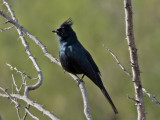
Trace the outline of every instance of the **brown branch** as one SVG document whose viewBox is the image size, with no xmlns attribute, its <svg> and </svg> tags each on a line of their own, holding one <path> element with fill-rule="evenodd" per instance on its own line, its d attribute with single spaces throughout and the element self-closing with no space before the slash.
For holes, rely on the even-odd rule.
<svg viewBox="0 0 160 120">
<path fill-rule="evenodd" d="M 28 114 L 26 111 L 22 120 L 26 120 L 26 118 Z M 27 105 L 26 109 L 27 108 L 29 111 L 30 105 Z"/>
<path fill-rule="evenodd" d="M 137 119 L 140 120 L 144 120 L 146 119 L 145 112 L 143 96 L 142 86 L 140 78 L 140 71 L 138 62 L 138 58 L 137 51 L 135 43 L 133 27 L 132 11 L 132 7 L 131 0 L 124 0 L 125 17 L 126 27 L 126 35 L 129 51 L 131 64 L 132 72 L 132 80 L 134 84 L 135 92 L 135 99 L 139 101 L 141 103 L 137 105 L 137 111 L 138 115 Z"/>
<path fill-rule="evenodd" d="M 134 98 L 133 98 L 129 96 L 128 95 L 128 99 L 133 100 L 135 102 L 137 103 L 135 104 L 139 104 L 140 102 Z"/>
</svg>

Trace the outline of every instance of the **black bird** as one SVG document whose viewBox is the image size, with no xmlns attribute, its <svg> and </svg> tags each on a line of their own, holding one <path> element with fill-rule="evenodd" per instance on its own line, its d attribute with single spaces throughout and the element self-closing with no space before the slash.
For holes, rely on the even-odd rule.
<svg viewBox="0 0 160 120">
<path fill-rule="evenodd" d="M 71 19 L 70 18 L 62 24 L 57 30 L 53 30 L 52 32 L 56 33 L 58 36 L 59 43 L 59 47 L 60 51 L 59 50 L 60 60 L 61 64 L 64 69 L 65 70 L 73 74 L 83 74 L 82 80 L 84 76 L 85 75 L 93 81 L 100 89 L 111 105 L 116 115 L 118 112 L 109 95 L 104 86 L 100 77 L 100 72 L 97 66 L 89 52 L 86 50 L 78 40 L 76 34 L 71 27 L 73 23 Z"/>
</svg>

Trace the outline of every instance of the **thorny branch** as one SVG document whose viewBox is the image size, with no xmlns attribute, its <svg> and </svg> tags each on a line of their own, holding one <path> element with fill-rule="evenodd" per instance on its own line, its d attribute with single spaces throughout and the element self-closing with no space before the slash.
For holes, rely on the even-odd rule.
<svg viewBox="0 0 160 120">
<path fill-rule="evenodd" d="M 116 61 L 119 66 L 126 74 L 127 75 L 132 78 L 132 74 L 125 69 L 125 68 L 120 62 L 117 56 L 108 48 L 104 45 L 103 46 L 113 57 Z M 143 88 L 142 89 L 143 93 L 144 93 L 149 97 L 159 106 L 160 106 L 160 102 L 155 98 L 155 96 L 149 93 Z M 134 98 L 132 98 L 128 96 L 128 98 L 136 102 L 137 103 L 139 103 L 139 101 Z M 129 35 L 127 31 L 127 41 L 129 37 L 130 39 L 131 35 L 133 35 L 133 33 L 129 33 Z M 127 4 L 129 3 L 125 4 L 126 5 L 125 10 L 127 6 L 128 7 L 132 8 L 131 4 Z M 133 48 L 131 49 L 136 51 L 136 48 Z M 133 67 L 133 65 L 135 64 L 131 63 L 131 67 Z M 131 46 L 130 42 L 128 46 L 130 47 Z M 130 25 L 130 27 L 133 27 L 133 25 Z M 127 21 L 128 23 L 128 20 L 126 17 Z M 127 27 L 126 30 L 128 30 Z M 128 29 L 131 30 L 131 28 Z M 134 35 L 133 38 L 134 40 Z M 134 80 L 133 82 L 135 82 Z"/>
<path fill-rule="evenodd" d="M 120 67 L 126 74 L 127 75 L 132 78 L 132 77 L 131 73 L 127 71 L 123 65 L 121 63 L 116 55 L 108 48 L 104 45 L 103 45 L 107 51 L 111 54 L 116 61 L 117 63 Z M 149 93 L 143 88 L 142 87 L 143 92 L 149 97 L 157 104 L 159 105 L 157 106 L 160 106 L 160 102 L 155 98 L 155 96 Z M 130 99 L 129 95 L 128 98 Z M 133 99 L 132 98 L 132 100 L 133 100 Z"/>
<path fill-rule="evenodd" d="M 142 85 L 140 77 L 140 70 L 138 60 L 138 56 L 135 42 L 134 35 L 133 24 L 132 7 L 131 0 L 124 0 L 125 19 L 126 29 L 126 36 L 129 50 L 130 58 L 132 73 L 132 80 L 134 85 L 135 91 L 135 98 L 138 102 L 139 100 L 139 104 L 137 104 L 137 112 L 138 114 L 137 119 L 140 120 L 144 120 L 146 119 L 144 103 L 143 91 L 142 90 Z"/>
<path fill-rule="evenodd" d="M 128 95 L 128 99 L 133 100 L 135 102 L 137 103 L 135 104 L 139 104 L 139 100 L 138 102 L 136 99 L 129 96 Z"/>
<path fill-rule="evenodd" d="M 34 36 L 27 30 L 22 26 L 18 24 L 18 20 L 17 20 L 13 11 L 10 7 L 8 3 L 4 0 L 3 0 L 3 4 L 8 8 L 8 10 L 11 14 L 12 18 L 11 18 L 1 10 L 0 11 L 0 15 L 7 19 L 7 23 L 8 22 L 14 25 L 17 29 L 17 31 L 22 41 L 22 43 L 26 49 L 26 52 L 33 63 L 35 67 L 38 72 L 38 81 L 35 85 L 31 86 L 26 86 L 25 89 L 25 95 L 20 97 L 16 95 L 13 97 L 17 97 L 17 99 L 23 98 L 25 96 L 26 99 L 30 99 L 28 97 L 29 90 L 33 90 L 38 88 L 42 83 L 43 78 L 42 76 L 42 72 L 37 63 L 35 59 L 32 55 L 29 49 L 27 42 L 23 36 L 23 32 L 25 34 L 37 44 L 41 49 L 46 57 L 50 59 L 53 63 L 54 62 L 60 66 L 62 66 L 61 65 L 58 59 L 57 59 L 49 53 L 46 47 Z M 84 112 L 87 120 L 92 120 L 92 117 L 90 113 L 89 106 L 88 98 L 87 94 L 86 89 L 83 82 L 80 82 L 79 87 L 81 91 L 83 99 L 84 105 Z M 74 75 L 69 73 L 72 78 L 78 83 L 79 83 L 79 77 L 78 77 Z M 51 114 L 48 112 L 47 113 L 49 113 L 45 115 L 47 115 L 51 118 L 56 118 L 53 114 L 49 115 Z M 32 106 L 28 101 L 26 101 L 26 103 Z M 41 111 L 40 107 L 39 109 L 38 107 L 37 109 Z M 44 112 L 42 113 L 46 113 L 45 110 L 43 110 Z M 24 100 L 25 102 L 25 99 L 21 99 Z M 33 107 L 37 107 L 35 106 L 33 106 Z M 50 117 L 51 115 L 53 117 Z"/>
</svg>

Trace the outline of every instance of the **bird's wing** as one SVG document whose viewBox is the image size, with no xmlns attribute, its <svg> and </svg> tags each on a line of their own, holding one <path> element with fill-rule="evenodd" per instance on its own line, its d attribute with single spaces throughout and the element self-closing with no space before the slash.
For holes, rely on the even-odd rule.
<svg viewBox="0 0 160 120">
<path fill-rule="evenodd" d="M 72 68 L 73 67 L 76 69 L 81 70 L 79 71 L 85 74 L 85 75 L 90 76 L 90 75 L 95 76 L 95 74 L 100 73 L 98 68 L 94 61 L 93 60 L 91 56 L 85 48 L 80 44 L 75 44 L 77 45 L 69 46 L 66 50 L 66 54 L 73 63 L 73 64 Z"/>
<path fill-rule="evenodd" d="M 86 50 L 85 54 L 86 54 L 88 60 L 95 71 L 100 75 L 100 72 L 98 66 L 97 66 L 89 52 Z"/>
</svg>

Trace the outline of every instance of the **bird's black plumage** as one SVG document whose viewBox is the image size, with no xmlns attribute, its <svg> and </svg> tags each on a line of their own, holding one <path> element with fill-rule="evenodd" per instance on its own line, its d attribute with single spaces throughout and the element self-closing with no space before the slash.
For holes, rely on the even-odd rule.
<svg viewBox="0 0 160 120">
<path fill-rule="evenodd" d="M 81 74 L 85 75 L 93 81 L 100 89 L 111 105 L 115 113 L 119 113 L 118 112 L 111 99 L 108 93 L 103 85 L 102 81 L 100 77 L 100 72 L 97 66 L 89 52 L 86 50 L 78 40 L 76 34 L 71 27 L 73 23 L 71 19 L 69 19 L 63 23 L 57 30 L 51 31 L 57 33 L 59 41 L 59 46 L 60 52 L 59 50 L 60 60 L 61 64 L 64 69 L 69 72 L 75 74 Z"/>
</svg>

